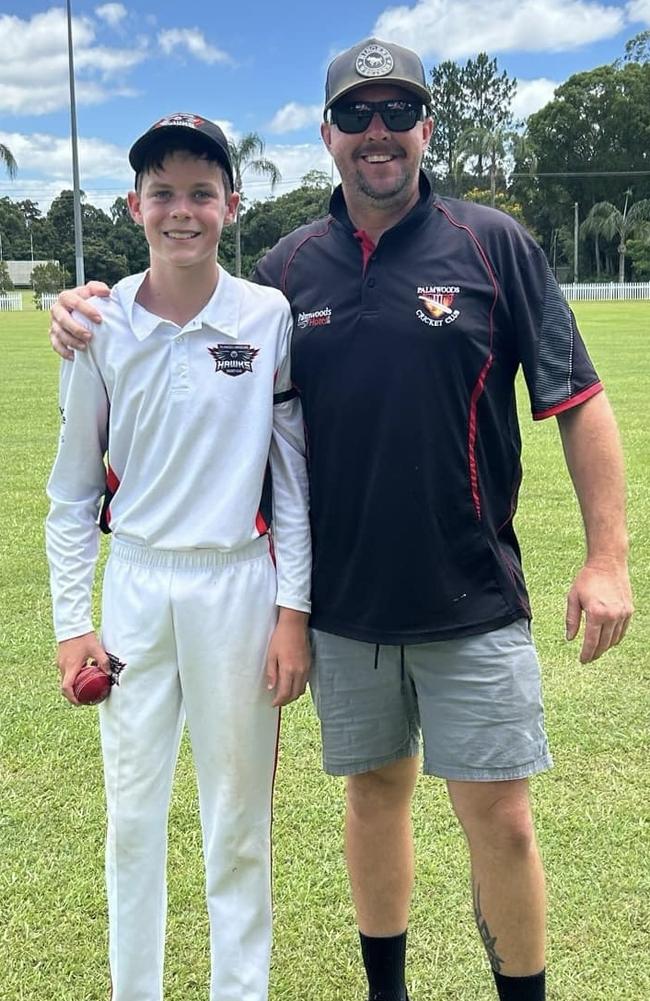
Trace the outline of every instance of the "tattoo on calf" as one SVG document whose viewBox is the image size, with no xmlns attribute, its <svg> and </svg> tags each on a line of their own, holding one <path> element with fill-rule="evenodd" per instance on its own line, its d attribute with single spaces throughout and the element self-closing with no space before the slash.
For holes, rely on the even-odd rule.
<svg viewBox="0 0 650 1001">
<path fill-rule="evenodd" d="M 492 935 L 485 919 L 481 911 L 480 900 L 480 885 L 476 882 L 473 886 L 473 905 L 475 920 L 492 969 L 498 974 L 501 970 L 504 962 L 503 958 L 499 956 L 496 950 L 496 936 Z"/>
</svg>

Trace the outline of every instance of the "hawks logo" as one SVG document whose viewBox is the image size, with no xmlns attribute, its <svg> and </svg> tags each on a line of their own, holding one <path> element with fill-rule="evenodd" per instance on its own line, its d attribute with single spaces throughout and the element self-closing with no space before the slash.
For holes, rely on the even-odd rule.
<svg viewBox="0 0 650 1001">
<path fill-rule="evenodd" d="M 460 314 L 460 310 L 453 306 L 455 298 L 460 292 L 460 288 L 456 286 L 423 286 L 417 288 L 417 295 L 424 308 L 417 309 L 416 314 L 421 321 L 430 326 L 440 326 L 454 322 Z"/>
<path fill-rule="evenodd" d="M 235 377 L 247 372 L 252 372 L 253 361 L 260 350 L 247 344 L 236 345 L 226 344 L 221 344 L 214 347 L 209 347 L 208 350 L 214 359 L 216 372 L 222 372 L 227 375 Z"/>
<path fill-rule="evenodd" d="M 152 128 L 157 128 L 163 126 L 183 126 L 193 128 L 198 128 L 204 124 L 204 119 L 195 115 L 183 113 L 175 113 L 156 122 Z"/>
</svg>

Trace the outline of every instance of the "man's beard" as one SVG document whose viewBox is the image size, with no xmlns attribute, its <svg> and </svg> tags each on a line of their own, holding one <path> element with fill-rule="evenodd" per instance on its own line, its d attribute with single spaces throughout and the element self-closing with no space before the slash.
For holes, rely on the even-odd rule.
<svg viewBox="0 0 650 1001">
<path fill-rule="evenodd" d="M 401 175 L 390 188 L 375 188 L 360 170 L 356 170 L 356 182 L 359 191 L 375 204 L 379 206 L 391 207 L 405 200 L 404 196 L 405 192 L 410 198 L 414 173 L 406 168 Z"/>
</svg>

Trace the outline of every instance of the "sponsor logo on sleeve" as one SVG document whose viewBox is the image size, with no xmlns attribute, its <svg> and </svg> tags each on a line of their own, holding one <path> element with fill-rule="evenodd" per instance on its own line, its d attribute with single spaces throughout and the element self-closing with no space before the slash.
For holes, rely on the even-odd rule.
<svg viewBox="0 0 650 1001">
<path fill-rule="evenodd" d="M 322 309 L 308 312 L 299 312 L 297 319 L 297 325 L 299 329 L 306 329 L 308 328 L 329 325 L 331 322 L 332 311 L 330 307 L 326 307 Z"/>
<path fill-rule="evenodd" d="M 434 285 L 417 286 L 417 296 L 422 306 L 416 310 L 417 317 L 428 326 L 437 327 L 453 323 L 460 314 L 460 310 L 454 306 L 454 302 L 461 289 L 457 286 L 451 285 L 440 286 Z"/>
<path fill-rule="evenodd" d="M 253 371 L 253 361 L 259 352 L 259 348 L 255 348 L 248 344 L 221 344 L 207 348 L 215 362 L 215 372 L 221 372 L 229 376 L 235 377 Z"/>
</svg>

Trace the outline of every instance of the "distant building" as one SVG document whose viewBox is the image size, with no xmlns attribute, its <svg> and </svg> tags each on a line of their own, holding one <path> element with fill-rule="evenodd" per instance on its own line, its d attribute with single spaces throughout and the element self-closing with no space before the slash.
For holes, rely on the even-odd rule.
<svg viewBox="0 0 650 1001">
<path fill-rule="evenodd" d="M 59 261 L 34 260 L 34 261 L 8 261 L 4 262 L 7 264 L 10 278 L 16 288 L 27 288 L 31 287 L 32 283 L 31 277 L 33 268 L 39 265 L 53 263 L 59 266 Z"/>
</svg>

